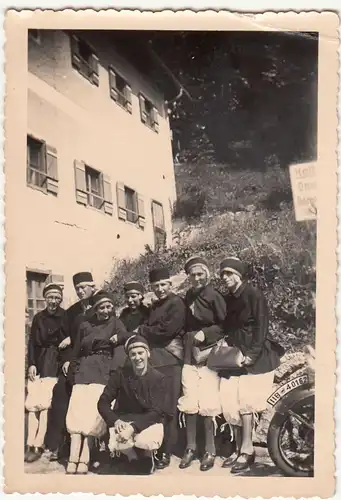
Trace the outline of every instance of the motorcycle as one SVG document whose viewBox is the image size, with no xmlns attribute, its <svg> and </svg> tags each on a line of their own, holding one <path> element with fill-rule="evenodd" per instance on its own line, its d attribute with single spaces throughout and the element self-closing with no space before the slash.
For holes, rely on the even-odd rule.
<svg viewBox="0 0 341 500">
<path fill-rule="evenodd" d="M 290 380 L 281 386 L 268 398 L 268 403 L 276 410 L 270 423 L 267 438 L 267 443 L 269 455 L 276 466 L 283 471 L 285 475 L 293 477 L 314 477 L 314 432 L 315 398 L 314 380 L 315 372 L 315 350 L 307 345 L 305 352 L 307 371 L 301 375 Z"/>
</svg>

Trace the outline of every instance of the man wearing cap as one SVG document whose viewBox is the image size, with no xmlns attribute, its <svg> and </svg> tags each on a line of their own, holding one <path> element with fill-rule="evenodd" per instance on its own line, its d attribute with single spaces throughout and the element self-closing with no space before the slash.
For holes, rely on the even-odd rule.
<svg viewBox="0 0 341 500">
<path fill-rule="evenodd" d="M 261 291 L 247 282 L 246 277 L 246 264 L 236 257 L 227 257 L 220 264 L 220 274 L 229 291 L 225 298 L 228 312 L 224 326 L 224 329 L 228 343 L 239 348 L 244 356 L 240 370 L 231 372 L 227 371 L 221 372 L 220 393 L 222 407 L 225 421 L 234 426 L 234 431 L 236 442 L 236 452 L 223 462 L 223 467 L 231 467 L 231 473 L 237 473 L 248 468 L 255 461 L 255 453 L 252 441 L 252 433 L 255 414 L 264 410 L 267 405 L 267 399 L 272 390 L 275 369 L 280 365 L 280 357 L 285 353 L 280 345 L 269 338 L 268 325 L 268 309 L 265 297 Z"/>
<path fill-rule="evenodd" d="M 79 300 L 66 310 L 66 320 L 63 324 L 63 331 L 64 341 L 60 344 L 61 356 L 63 361 L 62 374 L 59 376 L 58 381 L 54 388 L 47 434 L 47 445 L 50 450 L 50 460 L 57 460 L 60 449 L 64 441 L 68 439 L 66 432 L 66 416 L 72 389 L 71 377 L 67 378 L 67 374 L 71 359 L 73 346 L 80 324 L 93 314 L 92 305 L 92 297 L 97 291 L 91 272 L 84 271 L 74 274 L 73 279 L 74 287 Z"/>
<path fill-rule="evenodd" d="M 65 311 L 60 305 L 62 301 L 63 293 L 62 288 L 57 284 L 50 283 L 44 287 L 43 294 L 46 304 L 46 308 L 36 314 L 33 318 L 28 345 L 28 394 L 25 402 L 25 406 L 28 413 L 28 426 L 27 447 L 25 455 L 25 461 L 32 462 L 40 458 L 43 451 L 44 443 L 48 420 L 48 410 L 51 404 L 52 394 L 61 367 L 58 348 L 64 339 L 61 328 L 65 315 Z"/>
<path fill-rule="evenodd" d="M 106 423 L 109 429 L 109 450 L 113 455 L 117 452 L 126 454 L 130 461 L 140 458 L 142 453 L 145 457 L 149 457 L 148 472 L 153 472 L 154 468 L 153 454 L 160 446 L 163 439 L 165 419 L 172 413 L 164 394 L 168 393 L 167 378 L 149 364 L 150 352 L 149 346 L 145 337 L 138 335 L 132 335 L 125 344 L 125 351 L 128 357 L 129 361 L 125 366 L 113 371 L 107 384 L 98 402 L 98 411 Z"/>
<path fill-rule="evenodd" d="M 166 267 L 151 269 L 149 276 L 152 289 L 157 299 L 151 306 L 149 316 L 145 324 L 138 328 L 138 332 L 148 340 L 151 352 L 151 365 L 170 379 L 168 398 L 170 402 L 173 418 L 166 424 L 164 441 L 156 462 L 156 467 L 162 469 L 170 465 L 170 457 L 178 440 L 177 415 L 177 403 L 181 389 L 181 375 L 183 355 L 182 337 L 184 333 L 185 319 L 185 305 L 181 298 L 172 292 L 170 274 Z"/>
</svg>

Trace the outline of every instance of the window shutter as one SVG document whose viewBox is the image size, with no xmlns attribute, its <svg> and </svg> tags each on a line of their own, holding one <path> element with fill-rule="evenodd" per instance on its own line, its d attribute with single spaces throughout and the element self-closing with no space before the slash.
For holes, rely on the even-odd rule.
<svg viewBox="0 0 341 500">
<path fill-rule="evenodd" d="M 75 68 L 79 70 L 81 67 L 81 60 L 79 52 L 79 40 L 77 36 L 73 35 L 71 35 L 71 50 L 72 64 Z"/>
<path fill-rule="evenodd" d="M 137 196 L 137 205 L 138 219 L 138 223 L 139 227 L 144 228 L 145 226 L 145 215 L 144 198 L 142 195 L 138 193 Z"/>
<path fill-rule="evenodd" d="M 131 87 L 127 84 L 126 83 L 125 90 L 125 94 L 127 101 L 127 103 L 126 108 L 129 113 L 132 113 L 132 91 Z"/>
<path fill-rule="evenodd" d="M 154 129 L 158 134 L 159 130 L 159 114 L 156 108 L 154 106 L 153 108 L 153 125 Z"/>
<path fill-rule="evenodd" d="M 85 167 L 85 166 L 84 162 L 82 162 L 75 160 L 74 164 L 75 178 L 76 197 L 76 201 L 81 204 L 86 205 L 88 204 L 88 200 L 86 188 Z"/>
<path fill-rule="evenodd" d="M 47 181 L 46 188 L 47 186 L 47 191 L 57 195 L 58 191 L 58 171 L 57 152 L 56 148 L 46 144 L 45 155 L 46 153 L 46 167 Z"/>
<path fill-rule="evenodd" d="M 115 101 L 116 101 L 118 96 L 116 86 L 116 75 L 114 71 L 110 68 L 109 71 L 109 77 L 110 93 L 110 97 Z"/>
<path fill-rule="evenodd" d="M 105 174 L 103 174 L 102 179 L 103 185 L 104 205 L 104 212 L 107 214 L 112 215 L 113 213 L 113 203 L 112 194 L 111 181 L 109 176 Z"/>
<path fill-rule="evenodd" d="M 92 54 L 91 61 L 92 69 L 91 80 L 94 85 L 99 86 L 99 58 L 94 54 Z"/>
<path fill-rule="evenodd" d="M 125 197 L 125 187 L 123 183 L 121 183 L 117 182 L 117 202 L 118 214 L 118 218 L 125 221 L 127 220 L 126 206 Z"/>
<path fill-rule="evenodd" d="M 141 121 L 144 123 L 146 123 L 147 119 L 147 115 L 145 105 L 145 99 L 140 93 L 139 98 L 140 107 Z"/>
</svg>

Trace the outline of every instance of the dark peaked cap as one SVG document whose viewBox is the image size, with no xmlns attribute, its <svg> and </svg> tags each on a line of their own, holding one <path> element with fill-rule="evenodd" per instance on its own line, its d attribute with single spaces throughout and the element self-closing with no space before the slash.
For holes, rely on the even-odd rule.
<svg viewBox="0 0 341 500">
<path fill-rule="evenodd" d="M 170 278 L 170 273 L 167 267 L 160 267 L 158 268 L 152 269 L 149 274 L 149 279 L 151 283 L 154 283 L 158 281 L 165 280 L 169 280 Z"/>
<path fill-rule="evenodd" d="M 82 283 L 89 283 L 94 284 L 93 276 L 92 276 L 91 272 L 78 272 L 80 273 L 76 273 L 73 277 L 73 281 L 74 287 Z"/>
</svg>

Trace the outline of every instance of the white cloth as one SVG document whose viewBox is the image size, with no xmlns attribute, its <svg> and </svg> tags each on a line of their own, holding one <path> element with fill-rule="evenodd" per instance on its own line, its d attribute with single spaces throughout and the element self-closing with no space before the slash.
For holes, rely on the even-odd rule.
<svg viewBox="0 0 341 500">
<path fill-rule="evenodd" d="M 188 414 L 199 414 L 203 416 L 209 416 L 214 417 L 222 413 L 219 392 L 219 383 L 220 379 L 217 373 L 204 366 L 197 366 L 185 364 L 182 371 L 182 386 L 183 394 L 178 401 L 178 409 L 182 412 Z"/>
<path fill-rule="evenodd" d="M 25 402 L 25 407 L 27 411 L 40 411 L 45 410 L 50 408 L 52 399 L 53 388 L 57 382 L 57 378 L 53 377 L 47 377 L 41 378 L 37 377 L 34 381 L 28 380 L 27 385 L 27 396 Z"/>
<path fill-rule="evenodd" d="M 271 395 L 273 386 L 274 376 L 274 371 L 262 374 L 250 374 L 232 377 L 228 379 L 221 378 L 220 385 L 220 397 L 224 418 L 229 424 L 242 426 L 241 414 L 254 413 L 265 410 L 267 406 L 267 398 Z"/>
<path fill-rule="evenodd" d="M 106 425 L 99 413 L 97 409 L 97 404 L 100 397 L 103 392 L 105 386 L 101 384 L 76 384 L 73 387 L 68 410 L 66 420 L 67 431 L 71 434 L 80 434 L 87 436 L 101 437 L 106 431 Z"/>
<path fill-rule="evenodd" d="M 110 436 L 108 446 L 111 453 L 118 451 L 121 452 L 129 452 L 130 448 L 136 447 L 141 449 L 150 451 L 154 451 L 159 449 L 162 443 L 164 435 L 164 431 L 163 424 L 159 423 L 150 426 L 139 433 L 133 435 L 128 441 L 124 442 L 120 442 L 119 438 L 119 434 L 116 434 L 111 428 L 110 432 Z"/>
</svg>

